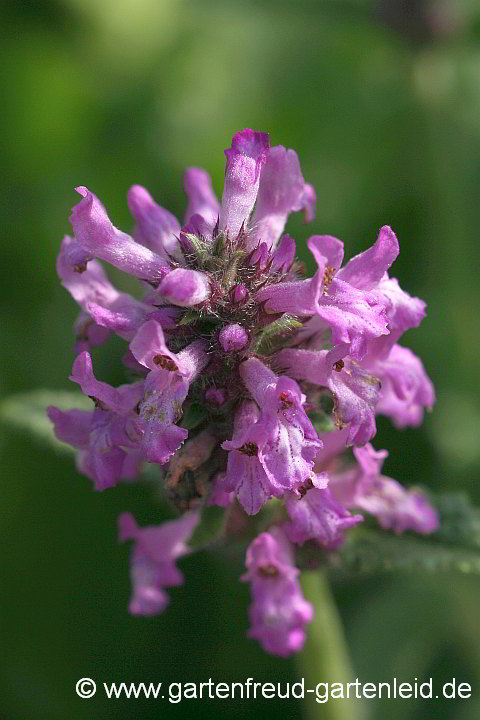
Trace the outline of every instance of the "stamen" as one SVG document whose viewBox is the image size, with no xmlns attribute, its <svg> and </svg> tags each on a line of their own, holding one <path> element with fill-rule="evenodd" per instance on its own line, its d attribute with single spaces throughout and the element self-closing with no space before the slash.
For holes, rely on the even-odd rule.
<svg viewBox="0 0 480 720">
<path fill-rule="evenodd" d="M 336 268 L 332 266 L 328 266 L 325 268 L 324 275 L 324 290 L 326 291 L 330 285 L 333 279 L 334 273 L 336 272 Z"/>
</svg>

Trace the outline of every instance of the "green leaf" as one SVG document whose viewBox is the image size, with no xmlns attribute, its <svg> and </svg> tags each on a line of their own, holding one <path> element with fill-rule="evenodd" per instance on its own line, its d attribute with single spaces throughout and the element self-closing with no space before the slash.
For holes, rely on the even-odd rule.
<svg viewBox="0 0 480 720">
<path fill-rule="evenodd" d="M 198 237 L 194 234 L 190 233 L 184 233 L 185 237 L 187 238 L 191 245 L 196 256 L 197 261 L 200 265 L 209 254 L 210 250 L 209 243 L 205 241 L 205 239 Z"/>
<path fill-rule="evenodd" d="M 205 407 L 200 404 L 196 402 L 192 402 L 185 411 L 180 424 L 184 429 L 190 430 L 195 428 L 201 424 L 207 416 L 207 411 Z"/>
<path fill-rule="evenodd" d="M 268 354 L 274 351 L 283 345 L 286 339 L 291 336 L 294 331 L 303 325 L 295 316 L 285 313 L 264 328 L 257 338 L 254 344 L 253 351 L 259 354 Z"/>
<path fill-rule="evenodd" d="M 224 533 L 226 517 L 226 512 L 225 508 L 211 505 L 212 506 L 204 506 L 201 518 L 192 535 L 188 544 L 193 549 L 197 550 L 212 544 L 221 539 Z"/>
<path fill-rule="evenodd" d="M 322 551 L 312 543 L 307 543 L 302 547 L 297 549 L 297 563 L 302 568 L 313 568 L 327 565 L 333 568 L 355 574 L 361 574 L 395 570 L 401 570 L 427 572 L 449 572 L 456 571 L 468 574 L 480 574 L 480 508 L 474 506 L 465 493 L 446 493 L 438 495 L 428 492 L 429 498 L 438 510 L 440 523 L 439 528 L 436 532 L 428 536 L 411 533 L 398 536 L 377 527 L 362 526 L 350 531 L 345 544 L 335 552 Z"/>
<path fill-rule="evenodd" d="M 480 549 L 480 508 L 473 505 L 471 500 L 466 493 L 458 492 L 452 492 L 430 497 L 439 512 L 440 520 L 440 527 L 434 536 L 437 540 L 474 549 Z"/>
<path fill-rule="evenodd" d="M 48 418 L 46 411 L 47 406 L 53 405 L 62 410 L 77 409 L 92 410 L 92 401 L 82 394 L 75 392 L 40 389 L 31 392 L 18 394 L 5 398 L 0 404 L 0 423 L 7 427 L 26 432 L 32 437 L 61 451 L 68 452 L 75 451 L 71 446 L 56 439 L 53 429 L 53 425 Z"/>
<path fill-rule="evenodd" d="M 470 574 L 480 574 L 480 553 L 461 546 L 450 545 L 437 541 L 433 535 L 428 538 L 410 535 L 396 536 L 380 530 L 358 529 L 351 533 L 346 544 L 338 551 L 328 556 L 328 562 L 333 567 L 361 574 L 382 571 L 398 570 L 438 572 L 457 571 Z"/>
<path fill-rule="evenodd" d="M 331 415 L 327 414 L 322 410 L 315 410 L 308 413 L 309 418 L 318 433 L 330 432 L 335 428 L 334 423 Z"/>
<path fill-rule="evenodd" d="M 226 246 L 226 242 L 225 238 L 222 234 L 218 234 L 213 243 L 212 254 L 217 257 L 221 256 Z"/>
<path fill-rule="evenodd" d="M 199 320 L 201 315 L 197 310 L 188 309 L 182 317 L 176 324 L 180 326 L 191 324 Z"/>
<path fill-rule="evenodd" d="M 180 326 L 195 324 L 197 331 L 205 330 L 205 332 L 211 332 L 213 326 L 221 324 L 221 320 L 217 317 L 212 315 L 207 315 L 198 311 L 190 308 L 177 323 Z"/>
<path fill-rule="evenodd" d="M 241 251 L 235 251 L 232 256 L 229 260 L 226 268 L 225 269 L 222 281 L 222 285 L 226 290 L 230 290 L 234 284 L 236 279 L 238 267 L 241 261 L 245 256 L 246 252 L 239 250 Z"/>
</svg>

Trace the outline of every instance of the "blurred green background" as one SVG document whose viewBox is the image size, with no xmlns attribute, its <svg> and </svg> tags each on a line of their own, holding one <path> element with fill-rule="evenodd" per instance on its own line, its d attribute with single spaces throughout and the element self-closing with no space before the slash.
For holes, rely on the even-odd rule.
<svg viewBox="0 0 480 720">
<path fill-rule="evenodd" d="M 381 224 L 391 224 L 400 238 L 401 252 L 394 271 L 405 289 L 429 301 L 429 315 L 421 329 L 410 332 L 403 341 L 422 357 L 438 391 L 437 406 L 420 430 L 396 431 L 381 419 L 375 446 L 390 449 L 385 472 L 408 485 L 418 483 L 440 490 L 464 489 L 480 503 L 477 477 L 480 464 L 480 393 L 478 380 L 480 169 L 480 7 L 477 0 L 384 1 L 246 0 L 13 0 L 2 7 L 0 132 L 3 170 L 0 177 L 2 223 L 1 308 L 1 396 L 40 387 L 68 389 L 72 355 L 71 326 L 78 310 L 55 276 L 55 258 L 79 184 L 89 186 L 104 202 L 115 225 L 131 229 L 125 193 L 134 182 L 148 186 L 157 201 L 181 217 L 183 212 L 182 171 L 187 164 L 206 167 L 221 195 L 225 148 L 234 132 L 247 126 L 271 132 L 271 140 L 297 150 L 306 179 L 317 187 L 317 219 L 311 229 L 296 218 L 288 226 L 304 254 L 304 239 L 314 231 L 343 238 L 348 256 L 371 245 Z M 142 522 L 159 522 L 151 487 L 127 485 L 96 495 L 89 481 L 75 473 L 71 456 L 56 454 L 11 428 L 0 437 L 1 656 L 0 719 L 8 720 L 73 720 L 175 717 L 259 718 L 269 713 L 301 719 L 302 702 L 266 700 L 168 703 L 76 698 L 73 685 L 83 675 L 102 681 L 187 681 L 296 680 L 295 661 L 271 658 L 246 638 L 248 587 L 237 582 L 243 568 L 241 555 L 206 554 L 182 561 L 188 584 L 171 592 L 172 604 L 162 617 L 146 619 L 128 617 L 128 549 L 115 543 L 115 517 L 121 510 L 132 510 Z M 340 583 L 334 587 L 357 674 L 364 681 L 434 677 L 439 684 L 454 677 L 473 686 L 475 697 L 468 701 L 369 701 L 365 709 L 372 720 L 477 719 L 480 715 L 480 631 L 478 619 L 479 579 L 470 577 L 402 573 Z M 118 347 L 96 351 L 97 375 L 114 383 L 122 381 Z"/>
</svg>

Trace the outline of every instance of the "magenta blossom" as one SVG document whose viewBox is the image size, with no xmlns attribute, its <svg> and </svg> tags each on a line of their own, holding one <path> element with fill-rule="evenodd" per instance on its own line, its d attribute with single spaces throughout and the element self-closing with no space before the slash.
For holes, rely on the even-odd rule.
<svg viewBox="0 0 480 720">
<path fill-rule="evenodd" d="M 296 544 L 302 545 L 309 540 L 315 541 L 319 545 L 329 548 L 334 548 L 343 543 L 345 531 L 350 527 L 362 521 L 362 515 L 353 515 L 341 504 L 335 499 L 327 485 L 329 476 L 322 476 L 313 476 L 309 482 L 295 493 L 290 493 L 285 503 L 289 517 L 288 522 L 284 525 L 284 529 L 289 539 Z"/>
<path fill-rule="evenodd" d="M 298 581 L 299 572 L 294 566 L 292 549 L 279 527 L 269 532 L 262 533 L 252 542 L 247 551 L 246 562 L 247 572 L 242 576 L 242 580 L 251 582 L 253 602 L 250 608 L 251 628 L 248 635 L 258 640 L 264 649 L 271 653 L 285 657 L 302 649 L 305 641 L 305 625 L 312 620 L 314 614 L 312 605 L 305 600 Z"/>
<path fill-rule="evenodd" d="M 155 615 L 162 612 L 170 601 L 163 588 L 183 584 L 183 576 L 176 566 L 174 560 L 190 552 L 187 543 L 198 521 L 198 513 L 190 511 L 177 520 L 166 522 L 159 526 L 139 527 L 130 513 L 124 513 L 118 517 L 119 541 L 133 540 L 135 543 L 131 559 L 131 574 L 133 591 L 129 609 L 133 615 Z"/>
<path fill-rule="evenodd" d="M 393 229 L 384 225 L 371 247 L 344 263 L 344 243 L 329 235 L 311 235 L 307 241 L 314 271 L 310 277 L 296 257 L 296 242 L 285 230 L 290 213 L 302 212 L 307 223 L 315 220 L 315 190 L 303 177 L 297 153 L 282 146 L 269 147 L 268 134 L 247 129 L 235 134 L 226 155 L 223 195 L 219 202 L 207 171 L 190 166 L 183 176 L 187 210 L 181 220 L 157 203 L 145 188 L 133 184 L 127 195 L 134 226 L 131 235 L 115 227 L 98 198 L 84 186 L 76 188 L 81 197 L 70 214 L 73 236 L 64 237 L 56 265 L 60 280 L 80 308 L 74 328 L 76 358 L 70 378 L 92 402 L 91 411 L 48 409 L 57 437 L 75 448 L 77 467 L 102 491 L 123 480 L 140 479 L 144 465 L 150 463 L 162 493 L 180 514 L 177 519 L 157 527 L 139 528 L 129 513 L 120 517 L 120 540 L 133 539 L 131 613 L 150 615 L 163 611 L 168 601 L 165 589 L 184 580 L 174 562 L 183 555 L 237 533 L 250 538 L 259 533 L 248 548 L 246 580 L 252 582 L 251 633 L 268 652 L 286 656 L 301 649 L 313 610 L 302 594 L 295 563 L 312 549 L 323 559 L 340 547 L 366 513 L 374 516 L 386 531 L 430 533 L 437 528 L 437 515 L 424 495 L 380 474 L 384 456 L 368 444 L 376 434 L 376 415 L 385 414 L 399 427 L 418 425 L 435 400 L 434 390 L 420 359 L 398 341 L 407 330 L 418 326 L 426 314 L 424 301 L 406 294 L 389 274 L 400 249 Z M 94 376 L 91 354 L 113 333 L 126 343 L 117 364 L 124 367 L 129 381 L 116 388 Z M 137 297 L 109 282 L 104 262 L 140 281 Z M 344 466 L 351 446 L 357 463 Z"/>
<path fill-rule="evenodd" d="M 433 533 L 438 528 L 438 515 L 421 490 L 405 488 L 396 481 L 381 474 L 382 465 L 389 452 L 385 451 L 376 451 L 368 444 L 363 447 L 353 449 L 357 464 L 341 473 L 331 475 L 329 486 L 334 497 L 346 507 L 359 509 L 375 516 L 381 527 L 393 531 L 397 534 L 410 530 L 423 534 Z"/>
</svg>

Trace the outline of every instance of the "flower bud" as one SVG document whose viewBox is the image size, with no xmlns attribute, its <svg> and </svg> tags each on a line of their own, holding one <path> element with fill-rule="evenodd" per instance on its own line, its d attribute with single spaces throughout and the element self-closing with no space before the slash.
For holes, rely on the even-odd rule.
<svg viewBox="0 0 480 720">
<path fill-rule="evenodd" d="M 158 291 L 161 296 L 175 305 L 182 307 L 191 307 L 203 302 L 209 297 L 210 293 L 209 285 L 207 277 L 203 273 L 193 270 L 182 268 L 177 268 L 169 272 L 159 285 Z"/>
<path fill-rule="evenodd" d="M 225 352 L 233 352 L 242 350 L 248 343 L 248 334 L 242 326 L 237 324 L 231 324 L 222 328 L 219 334 L 219 341 Z"/>
</svg>

